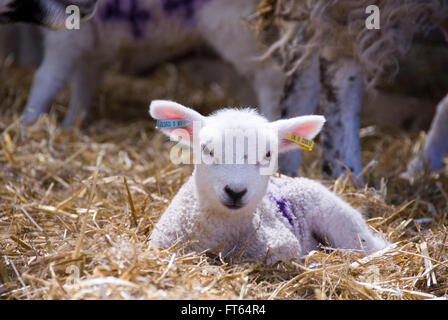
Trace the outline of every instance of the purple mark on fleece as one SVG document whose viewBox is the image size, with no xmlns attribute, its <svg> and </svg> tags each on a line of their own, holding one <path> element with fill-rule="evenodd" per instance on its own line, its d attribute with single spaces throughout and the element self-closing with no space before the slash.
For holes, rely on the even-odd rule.
<svg viewBox="0 0 448 320">
<path fill-rule="evenodd" d="M 133 36 L 136 38 L 140 38 L 143 37 L 142 24 L 146 24 L 150 20 L 152 16 L 150 11 L 140 8 L 138 0 L 126 0 L 124 1 L 130 3 L 128 11 L 123 9 L 121 0 L 109 0 L 106 4 L 103 11 L 100 14 L 101 19 L 105 21 L 112 20 L 121 20 L 129 22 L 131 26 Z"/>
<path fill-rule="evenodd" d="M 194 17 L 195 13 L 195 7 L 196 3 L 209 1 L 211 0 L 162 0 L 163 8 L 166 14 L 173 14 L 174 12 L 178 12 L 182 11 L 186 19 L 190 20 Z"/>
<path fill-rule="evenodd" d="M 272 193 L 269 193 L 269 198 L 274 201 L 275 201 L 278 208 L 282 214 L 288 221 L 292 227 L 294 227 L 294 223 L 293 219 L 290 214 L 288 208 L 288 201 L 284 198 L 282 198 L 278 199 L 274 197 Z"/>
</svg>

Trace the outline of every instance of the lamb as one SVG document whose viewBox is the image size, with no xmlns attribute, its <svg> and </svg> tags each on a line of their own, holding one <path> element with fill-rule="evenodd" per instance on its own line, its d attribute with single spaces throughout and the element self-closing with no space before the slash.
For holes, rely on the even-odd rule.
<svg viewBox="0 0 448 320">
<path fill-rule="evenodd" d="M 81 19 L 89 19 L 94 14 L 97 0 L 70 0 L 72 1 L 61 0 L 0 0 L 0 23 L 5 23 L 24 22 L 36 24 L 56 29 L 60 29 L 65 27 L 67 18 L 66 9 L 70 5 L 76 5 L 79 9 Z"/>
<path fill-rule="evenodd" d="M 191 109 L 170 101 L 155 100 L 150 104 L 150 116 L 160 121 L 185 120 L 184 127 L 161 126 L 160 130 L 180 145 L 192 146 L 201 152 L 202 161 L 197 161 L 192 175 L 178 192 L 155 226 L 149 239 L 150 245 L 161 248 L 168 248 L 179 241 L 186 242 L 187 249 L 201 252 L 208 249 L 225 255 L 233 253 L 241 257 L 270 264 L 280 261 L 288 262 L 298 260 L 323 242 L 335 248 L 360 249 L 370 252 L 384 248 L 388 242 L 370 230 L 360 213 L 321 184 L 305 178 L 274 177 L 278 154 L 297 148 L 296 144 L 288 139 L 289 133 L 311 140 L 320 132 L 325 121 L 323 116 L 305 116 L 271 122 L 252 109 L 222 109 L 206 117 Z M 257 133 L 256 139 L 249 138 L 252 131 Z"/>
</svg>

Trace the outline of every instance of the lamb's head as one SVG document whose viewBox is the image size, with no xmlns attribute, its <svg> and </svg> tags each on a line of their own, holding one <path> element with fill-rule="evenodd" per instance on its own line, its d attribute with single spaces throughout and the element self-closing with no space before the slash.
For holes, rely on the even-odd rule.
<svg viewBox="0 0 448 320">
<path fill-rule="evenodd" d="M 195 166 L 194 175 L 198 196 L 201 203 L 214 209 L 218 212 L 230 213 L 235 214 L 253 211 L 265 194 L 269 180 L 269 176 L 276 172 L 279 153 L 298 148 L 297 144 L 286 139 L 290 133 L 307 139 L 313 139 L 320 131 L 325 121 L 324 116 L 306 116 L 270 122 L 253 109 L 222 109 L 206 117 L 191 109 L 170 101 L 155 100 L 150 104 L 150 113 L 153 118 L 162 121 L 158 127 L 174 141 L 178 141 L 180 146 L 193 147 L 193 162 Z M 171 155 L 178 155 L 179 148 L 173 153 L 173 147 Z"/>
</svg>

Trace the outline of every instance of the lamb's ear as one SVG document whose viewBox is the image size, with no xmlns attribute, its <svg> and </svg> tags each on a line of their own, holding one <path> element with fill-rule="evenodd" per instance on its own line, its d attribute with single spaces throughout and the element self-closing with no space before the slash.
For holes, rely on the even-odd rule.
<svg viewBox="0 0 448 320">
<path fill-rule="evenodd" d="M 325 122 L 325 118 L 323 116 L 315 115 L 305 116 L 297 117 L 289 119 L 284 119 L 273 122 L 270 125 L 275 129 L 277 129 L 278 135 L 278 147 L 279 153 L 298 148 L 298 145 L 291 141 L 285 139 L 290 134 L 291 134 L 305 138 L 311 140 L 320 132 Z"/>
<path fill-rule="evenodd" d="M 152 117 L 157 120 L 180 120 L 180 122 L 165 121 L 166 126 L 162 124 L 157 128 L 172 139 L 177 141 L 181 136 L 182 141 L 186 143 L 192 141 L 193 135 L 193 126 L 195 122 L 199 129 L 204 122 L 206 117 L 191 109 L 175 102 L 164 100 L 153 100 L 150 105 L 149 112 Z"/>
</svg>

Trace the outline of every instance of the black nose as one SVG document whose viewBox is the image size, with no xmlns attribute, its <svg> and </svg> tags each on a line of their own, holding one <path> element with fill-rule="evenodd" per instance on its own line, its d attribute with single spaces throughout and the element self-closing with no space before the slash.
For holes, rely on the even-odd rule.
<svg viewBox="0 0 448 320">
<path fill-rule="evenodd" d="M 247 189 L 245 189 L 241 191 L 236 191 L 232 190 L 229 186 L 225 186 L 224 190 L 231 199 L 235 202 L 239 201 L 246 193 L 247 191 Z"/>
</svg>

